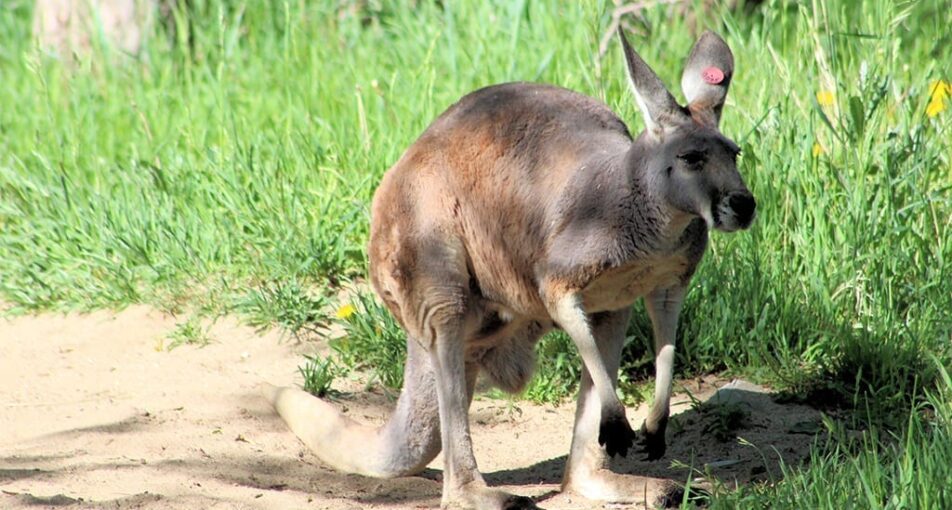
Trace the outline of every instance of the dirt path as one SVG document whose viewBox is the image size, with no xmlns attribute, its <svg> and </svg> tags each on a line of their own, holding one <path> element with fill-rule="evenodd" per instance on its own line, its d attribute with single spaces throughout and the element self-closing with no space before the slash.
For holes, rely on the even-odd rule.
<svg viewBox="0 0 952 510">
<path fill-rule="evenodd" d="M 231 320 L 218 321 L 210 330 L 214 343 L 203 348 L 183 346 L 167 352 L 158 347 L 175 327 L 175 319 L 144 307 L 132 307 L 120 313 L 45 315 L 0 321 L 0 508 L 139 508 L 284 509 L 439 508 L 441 458 L 420 476 L 385 481 L 337 473 L 325 467 L 299 443 L 254 390 L 261 380 L 287 386 L 299 382 L 296 369 L 307 346 L 281 341 L 276 333 L 260 334 Z M 669 437 L 669 454 L 659 462 L 621 461 L 616 470 L 686 480 L 689 470 L 671 467 L 674 459 L 712 472 L 729 484 L 779 475 L 778 454 L 795 463 L 807 453 L 818 412 L 801 406 L 779 406 L 757 388 L 737 382 L 716 397 L 737 402 L 734 412 L 698 412 L 681 395 Z M 489 482 L 539 499 L 540 506 L 550 509 L 592 508 L 590 503 L 556 492 L 570 439 L 574 406 L 549 407 L 478 398 L 471 412 L 477 459 Z M 367 422 L 381 422 L 393 403 L 384 395 L 360 391 L 358 383 L 352 383 L 339 403 L 351 416 Z M 683 383 L 696 397 L 709 398 L 723 382 L 709 380 Z M 723 423 L 738 418 L 729 426 L 757 448 L 715 438 Z M 642 422 L 644 409 L 629 412 L 633 424 Z"/>
</svg>

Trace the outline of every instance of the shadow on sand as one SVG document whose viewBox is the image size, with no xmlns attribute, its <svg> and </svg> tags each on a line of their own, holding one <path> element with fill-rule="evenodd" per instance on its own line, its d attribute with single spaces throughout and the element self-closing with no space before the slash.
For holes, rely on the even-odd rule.
<svg viewBox="0 0 952 510">
<path fill-rule="evenodd" d="M 630 451 L 627 457 L 612 459 L 612 470 L 619 473 L 669 479 L 681 483 L 697 479 L 716 480 L 729 486 L 779 479 L 783 475 L 781 465 L 796 466 L 808 459 L 811 448 L 823 430 L 820 412 L 807 406 L 779 403 L 762 388 L 742 381 L 735 381 L 721 388 L 709 399 L 672 416 L 667 433 L 667 451 L 661 459 L 650 461 L 638 450 Z M 561 482 L 567 457 L 560 456 L 526 467 L 486 473 L 485 477 L 491 485 L 518 485 L 557 484 Z"/>
<path fill-rule="evenodd" d="M 782 472 L 780 464 L 797 465 L 807 457 L 821 427 L 819 411 L 801 405 L 779 404 L 761 388 L 742 382 L 734 382 L 718 390 L 712 398 L 672 416 L 667 433 L 668 451 L 662 459 L 655 461 L 642 460 L 643 455 L 634 450 L 627 457 L 613 460 L 613 468 L 616 472 L 674 480 L 681 483 L 698 477 L 715 478 L 729 486 L 779 478 Z M 55 482 L 57 477 L 90 471 L 109 471 L 134 470 L 185 473 L 193 480 L 216 480 L 226 484 L 262 491 L 296 491 L 306 495 L 321 495 L 335 500 L 352 502 L 358 508 L 374 505 L 404 505 L 416 507 L 439 507 L 442 472 L 430 468 L 417 476 L 383 480 L 335 472 L 304 452 L 297 456 L 270 454 L 258 448 L 238 453 L 171 458 L 139 463 L 121 459 L 92 459 L 81 463 L 83 451 L 63 455 L 75 459 L 58 470 L 45 468 L 46 463 L 56 460 L 48 457 L 11 456 L 0 458 L 0 482 L 42 480 Z M 109 501 L 85 501 L 61 494 L 42 497 L 23 492 L 7 492 L 5 496 L 21 506 L 51 507 L 77 505 L 86 508 L 152 506 L 156 504 L 174 507 L 205 506 L 219 496 L 200 496 L 208 500 L 186 501 L 195 495 L 136 494 Z M 527 466 L 484 473 L 489 485 L 513 488 L 547 485 L 546 493 L 536 497 L 542 505 L 553 496 L 562 478 L 566 457 L 558 456 Z M 55 434 L 80 437 L 91 434 L 126 434 L 146 431 L 160 424 L 147 415 L 132 417 L 113 423 L 64 431 Z M 253 417 L 260 428 L 283 427 L 277 416 L 244 411 Z M 381 400 L 380 407 L 388 407 L 391 403 Z"/>
</svg>

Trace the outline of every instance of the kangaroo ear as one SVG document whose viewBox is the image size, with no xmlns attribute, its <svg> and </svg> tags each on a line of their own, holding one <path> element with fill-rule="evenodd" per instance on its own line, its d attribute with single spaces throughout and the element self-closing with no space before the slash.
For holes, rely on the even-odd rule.
<svg viewBox="0 0 952 510">
<path fill-rule="evenodd" d="M 618 34 L 623 48 L 629 74 L 630 82 L 637 102 L 643 114 L 647 130 L 655 136 L 659 136 L 666 130 L 685 120 L 685 114 L 682 108 L 654 72 L 632 48 L 625 37 L 623 30 L 619 25 Z"/>
<path fill-rule="evenodd" d="M 688 107 L 694 119 L 716 126 L 719 122 L 723 105 L 725 101 L 734 69 L 732 52 L 725 42 L 715 33 L 706 31 L 695 44 L 687 60 L 681 82 L 682 89 L 688 102 Z"/>
</svg>

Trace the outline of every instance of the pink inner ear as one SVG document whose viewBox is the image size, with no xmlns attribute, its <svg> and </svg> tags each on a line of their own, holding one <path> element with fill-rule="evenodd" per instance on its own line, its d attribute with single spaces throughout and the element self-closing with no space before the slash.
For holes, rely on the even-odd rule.
<svg viewBox="0 0 952 510">
<path fill-rule="evenodd" d="M 719 84 L 724 80 L 724 72 L 716 66 L 712 66 L 706 68 L 701 72 L 702 78 L 706 83 L 714 85 Z"/>
</svg>

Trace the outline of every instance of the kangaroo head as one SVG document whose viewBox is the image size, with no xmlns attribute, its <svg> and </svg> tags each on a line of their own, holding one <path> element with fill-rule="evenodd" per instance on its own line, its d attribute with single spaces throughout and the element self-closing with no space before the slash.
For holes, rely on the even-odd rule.
<svg viewBox="0 0 952 510">
<path fill-rule="evenodd" d="M 739 147 L 719 131 L 718 124 L 733 72 L 733 56 L 725 42 L 713 32 L 705 32 L 694 46 L 687 60 L 681 83 L 688 105 L 680 106 L 658 77 L 631 47 L 620 28 L 619 32 L 635 97 L 644 117 L 647 131 L 635 142 L 643 145 L 643 157 L 631 160 L 629 172 L 642 172 L 653 184 L 652 188 L 669 208 L 703 218 L 709 227 L 728 232 L 749 227 L 755 216 L 755 201 L 736 168 L 736 158 L 740 152 Z"/>
</svg>

